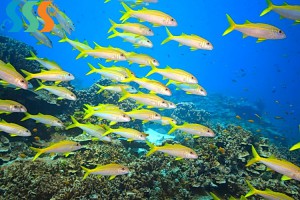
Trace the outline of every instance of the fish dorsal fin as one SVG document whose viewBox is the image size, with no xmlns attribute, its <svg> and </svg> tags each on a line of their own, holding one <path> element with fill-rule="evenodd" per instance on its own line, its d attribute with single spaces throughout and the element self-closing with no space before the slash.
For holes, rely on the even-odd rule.
<svg viewBox="0 0 300 200">
<path fill-rule="evenodd" d="M 181 36 L 187 36 L 187 34 L 183 33 L 182 32 Z"/>
<path fill-rule="evenodd" d="M 251 24 L 251 23 L 248 19 L 247 21 L 246 19 L 245 24 Z"/>
<path fill-rule="evenodd" d="M 6 66 L 15 71 L 16 71 L 16 70 L 13 65 L 12 65 L 9 63 L 7 63 Z"/>
<path fill-rule="evenodd" d="M 166 66 L 166 69 L 173 69 L 169 66 Z"/>
<path fill-rule="evenodd" d="M 87 40 L 84 40 L 83 43 L 84 44 L 89 46 L 89 44 Z"/>
<path fill-rule="evenodd" d="M 142 10 L 149 10 L 147 8 L 143 7 Z"/>
<path fill-rule="evenodd" d="M 199 36 L 195 34 L 191 34 L 191 36 L 195 36 L 199 37 Z"/>
<path fill-rule="evenodd" d="M 278 159 L 275 157 L 276 156 L 272 154 L 269 158 L 272 159 Z"/>
<path fill-rule="evenodd" d="M 184 122 L 183 125 L 188 125 L 190 123 Z"/>
<path fill-rule="evenodd" d="M 285 6 L 290 5 L 286 2 L 284 2 L 283 5 Z"/>
<path fill-rule="evenodd" d="M 293 179 L 285 175 L 283 175 L 281 179 L 283 181 L 290 180 Z"/>
<path fill-rule="evenodd" d="M 268 188 L 264 191 L 270 192 L 274 192 L 270 189 Z"/>
</svg>

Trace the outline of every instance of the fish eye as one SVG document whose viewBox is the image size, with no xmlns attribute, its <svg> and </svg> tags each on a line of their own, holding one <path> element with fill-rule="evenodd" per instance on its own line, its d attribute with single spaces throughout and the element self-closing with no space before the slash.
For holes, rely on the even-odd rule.
<svg viewBox="0 0 300 200">
<path fill-rule="evenodd" d="M 166 88 L 165 91 L 168 91 L 170 89 Z"/>
<path fill-rule="evenodd" d="M 24 131 L 28 133 L 30 131 L 28 130 Z"/>
<path fill-rule="evenodd" d="M 163 101 L 162 101 L 163 104 L 167 102 Z"/>
<path fill-rule="evenodd" d="M 70 72 L 69 74 L 68 72 L 68 76 L 71 76 Z"/>
<path fill-rule="evenodd" d="M 194 154 L 191 150 L 190 154 Z"/>
<path fill-rule="evenodd" d="M 16 106 L 15 104 L 14 108 L 18 108 L 17 104 Z"/>
<path fill-rule="evenodd" d="M 152 32 L 152 30 L 150 29 L 147 31 Z"/>
<path fill-rule="evenodd" d="M 151 43 L 149 42 L 151 41 L 147 40 L 148 43 Z"/>
<path fill-rule="evenodd" d="M 155 116 L 158 116 L 158 114 L 155 114 Z"/>
<path fill-rule="evenodd" d="M 124 171 L 126 169 L 124 168 L 120 169 Z"/>
<path fill-rule="evenodd" d="M 125 119 L 126 115 L 125 114 L 121 116 L 123 116 Z"/>
<path fill-rule="evenodd" d="M 72 93 L 70 96 L 74 96 Z"/>
<path fill-rule="evenodd" d="M 203 89 L 200 89 L 200 91 L 203 91 Z"/>
<path fill-rule="evenodd" d="M 171 17 L 171 21 L 174 21 L 173 17 L 172 19 Z"/>
<path fill-rule="evenodd" d="M 76 143 L 76 146 L 80 146 L 80 144 L 78 143 Z"/>
<path fill-rule="evenodd" d="M 207 132 L 210 132 L 210 130 L 207 130 Z"/>
<path fill-rule="evenodd" d="M 119 55 L 122 57 L 124 57 L 124 54 L 122 53 Z"/>
<path fill-rule="evenodd" d="M 282 31 L 280 30 L 277 32 L 282 33 Z"/>
<path fill-rule="evenodd" d="M 191 79 L 194 79 L 194 77 L 191 77 Z"/>
<path fill-rule="evenodd" d="M 205 44 L 210 45 L 210 43 L 208 42 Z"/>
<path fill-rule="evenodd" d="M 157 62 L 155 59 L 153 61 L 154 63 Z"/>
<path fill-rule="evenodd" d="M 141 137 L 143 137 L 142 133 L 140 136 Z"/>
<path fill-rule="evenodd" d="M 26 81 L 22 80 L 21 79 L 21 83 L 24 83 Z"/>
</svg>

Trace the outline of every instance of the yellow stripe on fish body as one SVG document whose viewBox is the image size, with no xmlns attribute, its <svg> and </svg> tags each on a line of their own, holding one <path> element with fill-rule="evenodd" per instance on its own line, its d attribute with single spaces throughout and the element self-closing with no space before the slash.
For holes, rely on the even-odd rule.
<svg viewBox="0 0 300 200">
<path fill-rule="evenodd" d="M 151 91 L 150 93 L 162 94 L 163 95 L 171 96 L 171 92 L 169 88 L 163 84 L 158 81 L 154 80 L 152 80 L 142 77 L 144 78 L 134 78 L 133 81 L 134 82 L 140 85 L 140 87 L 146 88 L 147 89 Z"/>
<path fill-rule="evenodd" d="M 24 59 L 29 60 L 34 60 L 40 63 L 41 65 L 49 70 L 62 70 L 60 66 L 55 62 L 54 61 L 50 61 L 47 59 L 43 58 L 39 58 L 31 51 L 30 50 L 31 57 L 27 57 Z"/>
<path fill-rule="evenodd" d="M 128 77 L 126 76 L 122 73 L 118 71 L 113 69 L 107 68 L 100 64 L 98 65 L 102 68 L 99 69 L 95 68 L 92 64 L 88 63 L 89 66 L 91 70 L 85 75 L 89 75 L 93 73 L 97 73 L 100 74 L 105 77 L 110 79 L 118 81 L 118 82 L 123 81 Z"/>
<path fill-rule="evenodd" d="M 290 19 L 295 20 L 296 23 L 300 23 L 297 21 L 300 20 L 300 5 L 289 5 L 286 3 L 282 4 L 284 5 L 277 6 L 279 5 L 275 5 L 270 1 L 272 0 L 267 0 L 268 7 L 259 15 L 262 16 L 266 14 L 271 11 L 273 11 L 279 14 L 281 18 L 286 18 Z"/>
<path fill-rule="evenodd" d="M 44 89 L 53 94 L 57 96 L 59 100 L 64 99 L 72 100 L 75 101 L 77 99 L 74 93 L 73 93 L 69 90 L 66 88 L 58 86 L 53 86 L 55 85 L 50 86 L 44 85 L 40 82 L 38 80 L 38 82 L 40 86 L 34 90 L 37 91 L 43 89 Z"/>
<path fill-rule="evenodd" d="M 153 122 L 161 123 L 163 125 L 170 125 L 171 123 L 176 124 L 177 124 L 177 121 L 172 118 L 164 116 L 162 116 L 160 120 L 156 120 Z"/>
<path fill-rule="evenodd" d="M 94 174 L 99 175 L 110 176 L 109 180 L 115 179 L 114 178 L 118 175 L 123 175 L 129 173 L 129 169 L 126 167 L 125 166 L 113 163 L 114 164 L 101 165 L 103 166 L 99 165 L 97 167 L 93 169 L 89 169 L 82 166 L 81 167 L 85 172 L 83 179 L 83 180 L 86 179 L 89 174 Z"/>
<path fill-rule="evenodd" d="M 22 75 L 16 71 L 16 69 L 9 63 L 4 63 L 1 59 L 0 62 L 0 79 L 1 79 L 9 83 L 10 84 L 14 85 L 23 89 L 28 89 L 28 83 Z"/>
<path fill-rule="evenodd" d="M 188 147 L 184 146 L 180 144 L 166 144 L 163 146 L 156 146 L 147 141 L 146 142 L 149 147 L 150 147 L 150 151 L 146 154 L 147 157 L 156 152 L 157 151 L 159 151 L 167 154 L 176 157 L 176 160 L 179 160 L 184 158 L 193 159 L 197 159 L 198 157 L 198 156 L 195 151 Z"/>
<path fill-rule="evenodd" d="M 127 141 L 131 142 L 132 141 L 137 141 L 135 140 L 141 141 L 146 140 L 147 135 L 146 134 L 134 129 L 130 128 L 126 128 L 120 127 L 116 129 L 113 129 L 107 126 L 105 126 L 107 131 L 102 135 L 105 136 L 109 134 L 114 133 L 120 136 L 128 139 Z"/>
<path fill-rule="evenodd" d="M 140 67 L 151 66 L 151 65 L 158 66 L 159 66 L 159 62 L 157 60 L 150 56 L 146 54 L 139 54 L 132 52 L 130 52 L 126 54 L 126 57 L 129 63 L 129 64 L 136 63 L 140 65 Z"/>
<path fill-rule="evenodd" d="M 208 137 L 214 137 L 215 135 L 215 133 L 209 128 L 200 124 L 196 124 L 186 123 L 186 122 L 182 125 L 176 125 L 172 123 L 169 123 L 172 125 L 172 129 L 167 133 L 170 134 L 176 130 L 180 130 L 186 133 L 188 133 L 194 135 L 195 135 L 195 137 L 203 136 Z"/>
<path fill-rule="evenodd" d="M 96 93 L 98 94 L 102 92 L 103 90 L 107 90 L 119 93 L 122 92 L 122 88 L 123 89 L 129 92 L 130 93 L 137 93 L 137 90 L 133 87 L 129 85 L 120 84 L 118 85 L 103 86 L 99 84 L 95 84 L 101 89 Z"/>
<path fill-rule="evenodd" d="M 111 27 L 108 32 L 109 33 L 116 28 L 119 28 L 127 32 L 129 32 L 140 35 L 149 36 L 153 36 L 154 34 L 152 30 L 146 26 L 142 24 L 136 23 L 128 23 L 118 24 L 113 21 L 114 20 L 109 19 L 110 22 L 112 26 Z"/>
<path fill-rule="evenodd" d="M 300 142 L 296 143 L 298 144 L 293 145 L 290 149 L 290 151 L 297 150 L 295 149 L 300 149 Z"/>
<path fill-rule="evenodd" d="M 95 49 L 89 50 L 83 50 L 78 54 L 79 55 L 75 58 L 78 59 L 82 57 L 91 56 L 95 58 L 102 58 L 107 60 L 105 61 L 119 61 L 126 60 L 125 54 L 123 50 L 118 50 L 120 49 L 109 47 L 102 47 L 98 45 L 96 45 Z"/>
<path fill-rule="evenodd" d="M 243 33 L 243 38 L 250 36 L 257 38 L 258 38 L 257 42 L 261 42 L 267 39 L 282 39 L 286 38 L 286 36 L 284 32 L 276 27 L 273 26 L 268 24 L 258 23 L 251 23 L 251 22 L 247 20 L 244 24 L 236 24 L 228 14 L 227 13 L 227 18 L 230 25 L 228 29 L 223 33 L 223 36 L 229 33 L 234 30 L 237 30 Z"/>
<path fill-rule="evenodd" d="M 78 143 L 73 141 L 69 141 L 65 140 L 66 141 L 61 141 L 53 144 L 48 147 L 42 149 L 31 147 L 29 148 L 38 153 L 34 156 L 33 161 L 37 159 L 41 154 L 46 153 L 65 153 L 66 155 L 67 156 L 70 152 L 75 151 L 81 149 L 81 145 Z"/>
<path fill-rule="evenodd" d="M 145 121 L 159 120 L 161 119 L 161 115 L 156 112 L 155 112 L 151 110 L 145 109 L 142 109 L 138 110 L 133 110 L 125 113 L 128 115 L 132 118 L 135 119 L 137 119 Z"/>
<path fill-rule="evenodd" d="M 109 68 L 109 69 L 117 71 L 121 73 L 126 77 L 135 76 L 134 72 L 133 72 L 127 68 L 123 67 L 112 66 L 110 67 Z M 98 65 L 102 68 L 103 66 L 102 65 L 98 63 Z"/>
<path fill-rule="evenodd" d="M 62 122 L 62 121 L 55 117 L 50 115 L 46 115 L 39 113 L 36 115 L 32 115 L 28 113 L 25 113 L 26 116 L 22 119 L 20 120 L 22 121 L 29 120 L 27 119 L 32 119 L 38 122 L 51 126 L 63 127 L 64 126 Z"/>
<path fill-rule="evenodd" d="M 179 69 L 174 69 L 168 66 L 167 67 L 163 69 L 157 68 L 156 67 L 152 65 L 151 68 L 153 69 L 145 76 L 147 77 L 155 73 L 159 73 L 160 74 L 164 77 L 169 79 L 183 83 L 198 83 L 198 81 L 195 76 L 183 70 Z M 166 84 L 168 85 L 173 81 L 170 81 Z"/>
<path fill-rule="evenodd" d="M 43 70 L 39 73 L 35 73 L 35 74 L 28 72 L 24 70 L 20 70 L 26 75 L 27 75 L 26 80 L 30 80 L 34 78 L 39 79 L 45 81 L 59 81 L 57 82 L 64 81 L 69 81 L 74 80 L 75 77 L 70 73 L 62 70 L 53 70 L 47 71 Z"/>
<path fill-rule="evenodd" d="M 9 100 L 1 100 L 0 98 L 0 112 L 4 111 L 5 112 L 27 112 L 27 110 L 25 106 L 15 101 Z"/>
<path fill-rule="evenodd" d="M 113 109 L 120 110 L 118 106 L 113 104 L 100 104 L 97 106 L 92 106 L 88 104 L 83 104 L 87 107 L 85 108 L 96 110 L 96 111 L 99 110 L 109 110 L 107 109 L 111 110 Z"/>
<path fill-rule="evenodd" d="M 213 46 L 210 42 L 203 38 L 195 34 L 189 35 L 182 33 L 183 34 L 179 36 L 175 36 L 168 30 L 170 29 L 166 28 L 166 33 L 167 31 L 168 37 L 160 44 L 164 44 L 169 41 L 172 40 L 179 42 L 179 46 L 184 45 L 189 46 L 192 51 L 199 49 L 210 50 L 214 49 L 213 48 Z"/>
<path fill-rule="evenodd" d="M 14 123 L 9 123 L 3 120 L 0 120 L 0 131 L 6 132 L 7 133 L 11 135 L 9 136 L 21 136 L 25 137 L 27 136 L 31 136 L 31 132 L 27 129 L 22 126 L 19 125 Z"/>
<path fill-rule="evenodd" d="M 251 185 L 249 181 L 246 180 L 246 184 L 247 183 L 250 190 L 245 196 L 246 198 L 256 194 L 266 199 L 272 199 L 277 200 L 275 199 L 282 200 L 293 200 L 293 198 L 288 196 L 285 194 L 279 192 L 275 192 L 269 189 L 267 189 L 264 191 L 256 189 Z"/>
<path fill-rule="evenodd" d="M 290 162 L 284 160 L 280 160 L 275 158 L 269 157 L 271 158 L 263 158 L 259 156 L 254 147 L 253 145 L 252 147 L 252 153 L 254 157 L 253 159 L 249 160 L 246 166 L 247 167 L 257 162 L 263 163 L 264 164 L 269 168 L 279 173 L 284 175 L 282 178 L 282 180 L 286 180 L 293 179 L 300 181 L 300 167 L 297 166 Z"/>
</svg>

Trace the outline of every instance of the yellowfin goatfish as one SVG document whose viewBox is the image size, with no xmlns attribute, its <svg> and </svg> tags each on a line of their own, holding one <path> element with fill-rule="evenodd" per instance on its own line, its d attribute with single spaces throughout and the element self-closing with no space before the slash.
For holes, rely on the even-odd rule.
<svg viewBox="0 0 300 200">
<path fill-rule="evenodd" d="M 293 145 L 290 149 L 290 151 L 297 150 L 295 149 L 300 149 L 300 142 L 296 143 L 298 144 Z"/>
<path fill-rule="evenodd" d="M 127 78 L 129 78 L 126 76 L 122 73 L 118 71 L 108 68 L 107 68 L 102 65 L 100 65 L 100 69 L 95 68 L 92 64 L 88 63 L 89 66 L 91 70 L 85 75 L 89 75 L 93 73 L 97 73 L 105 77 L 119 82 L 123 81 Z"/>
<path fill-rule="evenodd" d="M 180 130 L 186 133 L 188 133 L 194 135 L 194 139 L 195 138 L 202 136 L 209 137 L 214 137 L 215 135 L 215 133 L 209 128 L 200 124 L 193 124 L 185 122 L 183 125 L 176 125 L 172 123 L 169 123 L 172 125 L 172 129 L 167 133 L 170 134 L 176 130 Z"/>
<path fill-rule="evenodd" d="M 207 96 L 207 93 L 205 89 L 201 86 L 197 84 L 192 84 L 182 83 L 174 82 L 174 85 L 177 87 L 176 90 L 180 89 L 186 92 L 186 94 L 191 94 L 203 96 Z"/>
<path fill-rule="evenodd" d="M 124 52 L 112 47 L 106 47 L 96 46 L 95 49 L 89 50 L 82 50 L 78 55 L 76 58 L 77 59 L 82 58 L 80 57 L 92 56 L 95 58 L 102 58 L 107 60 L 105 61 L 112 61 L 110 60 L 119 61 L 126 60 L 126 58 Z"/>
<path fill-rule="evenodd" d="M 44 67 L 50 70 L 62 70 L 60 66 L 55 62 L 54 61 L 50 61 L 47 59 L 43 58 L 39 58 L 31 51 L 30 50 L 31 57 L 27 57 L 24 59 L 29 60 L 34 60 L 38 62 Z"/>
<path fill-rule="evenodd" d="M 166 33 L 167 31 L 168 37 L 160 44 L 164 44 L 172 40 L 179 42 L 179 46 L 185 45 L 190 47 L 190 50 L 194 51 L 195 50 L 202 49 L 207 50 L 211 50 L 213 49 L 213 45 L 208 41 L 195 34 L 189 35 L 183 33 L 179 36 L 175 36 L 170 32 L 168 28 L 166 28 Z"/>
<path fill-rule="evenodd" d="M 78 127 L 79 128 L 93 137 L 93 140 L 99 140 L 107 142 L 111 142 L 111 138 L 108 136 L 102 136 L 102 135 L 105 131 L 105 129 L 104 129 L 98 125 L 89 124 L 85 124 L 79 123 L 72 115 L 71 117 L 73 124 L 67 127 L 66 126 L 66 130 L 70 130 L 69 129 Z"/>
<path fill-rule="evenodd" d="M 153 69 L 145 76 L 147 77 L 155 73 L 159 73 L 160 74 L 165 78 L 166 78 L 183 83 L 198 83 L 198 81 L 195 76 L 181 69 L 174 69 L 168 66 L 167 67 L 163 69 L 157 68 L 156 67 L 152 65 L 151 68 Z M 173 81 L 170 81 L 166 84 L 168 85 Z"/>
<path fill-rule="evenodd" d="M 245 196 L 245 197 L 249 197 L 253 195 L 258 195 L 266 199 L 273 200 L 292 200 L 294 199 L 284 194 L 279 192 L 275 192 L 269 189 L 267 189 L 264 191 L 256 189 L 251 185 L 249 181 L 246 180 L 246 184 L 247 183 L 250 190 Z"/>
<path fill-rule="evenodd" d="M 285 3 L 282 5 L 281 6 L 275 5 L 270 1 L 272 0 L 267 0 L 268 7 L 259 15 L 262 16 L 266 14 L 271 11 L 273 11 L 279 14 L 281 18 L 286 18 L 290 19 L 295 20 L 296 23 L 300 23 L 300 5 L 289 5 L 286 3 Z"/>
<path fill-rule="evenodd" d="M 60 100 L 64 99 L 73 100 L 73 101 L 77 99 L 76 98 L 75 94 L 71 92 L 71 91 L 66 88 L 52 85 L 52 86 L 43 85 L 42 83 L 38 82 L 40 85 L 39 87 L 35 89 L 35 91 L 42 90 L 40 89 L 44 89 L 46 90 L 52 94 L 53 94 L 57 96 L 59 97 L 56 99 Z"/>
<path fill-rule="evenodd" d="M 26 75 L 27 75 L 26 80 L 30 80 L 34 78 L 39 79 L 43 81 L 55 81 L 57 84 L 62 81 L 69 81 L 74 80 L 74 76 L 70 73 L 65 71 L 59 70 L 51 70 L 49 71 L 43 70 L 42 69 L 40 73 L 35 73 L 35 74 L 28 72 L 24 70 L 20 70 Z"/>
<path fill-rule="evenodd" d="M 0 85 L 2 85 L 5 89 L 7 87 L 12 88 L 16 90 L 22 89 L 14 85 L 10 84 L 7 82 L 3 80 L 0 80 Z M 28 88 L 26 89 L 30 89 L 29 90 L 33 88 L 33 86 L 29 81 L 28 83 Z"/>
<path fill-rule="evenodd" d="M 55 24 L 51 31 L 51 34 L 54 35 L 59 36 L 57 37 L 63 38 L 65 34 L 64 30 L 62 29 L 61 25 L 59 25 Z M 42 23 L 41 24 L 45 25 L 43 24 L 45 24 L 43 19 L 39 17 L 37 17 L 38 21 Z"/>
<path fill-rule="evenodd" d="M 114 133 L 122 137 L 127 138 L 127 142 L 128 140 L 129 142 L 137 140 L 140 141 L 146 140 L 147 135 L 146 134 L 134 129 L 128 128 L 118 127 L 120 128 L 114 129 L 113 129 L 105 125 L 106 131 L 102 136 L 105 136 L 109 134 Z"/>
<path fill-rule="evenodd" d="M 91 117 L 92 116 L 96 116 L 103 119 L 110 120 L 110 125 L 113 125 L 117 123 L 118 122 L 128 122 L 131 120 L 129 116 L 123 111 L 119 109 L 112 109 L 94 110 L 92 106 L 86 105 L 87 109 L 85 109 L 86 114 L 83 119 L 87 119 Z"/>
<path fill-rule="evenodd" d="M 113 34 L 108 37 L 107 39 L 110 39 L 116 37 L 120 37 L 124 39 L 126 41 L 132 43 L 135 48 L 137 48 L 141 46 L 144 47 L 152 48 L 153 47 L 153 43 L 147 38 L 144 36 L 138 35 L 133 33 L 129 33 L 125 32 L 121 33 L 115 30 L 113 30 Z"/>
<path fill-rule="evenodd" d="M 127 23 L 127 22 L 123 24 L 118 24 L 113 21 L 114 20 L 109 19 L 110 22 L 112 26 L 111 27 L 108 32 L 109 33 L 115 29 L 117 28 L 121 29 L 126 32 L 135 33 L 133 34 L 148 36 L 153 36 L 154 34 L 152 30 L 146 26 L 142 24 L 136 23 Z"/>
<path fill-rule="evenodd" d="M 151 94 L 160 94 L 164 95 L 171 96 L 171 92 L 169 88 L 163 84 L 158 81 L 154 80 L 152 80 L 145 78 L 133 78 L 133 82 L 139 84 L 140 88 L 145 88 L 149 90 Z"/>
<path fill-rule="evenodd" d="M 154 122 L 159 123 L 163 125 L 169 125 L 172 124 L 170 123 L 177 124 L 177 121 L 169 117 L 163 116 L 162 116 L 160 120 L 156 120 L 152 122 Z"/>
<path fill-rule="evenodd" d="M 271 158 L 263 158 L 259 156 L 254 147 L 253 145 L 252 147 L 252 153 L 254 157 L 254 158 L 249 161 L 246 166 L 247 167 L 257 162 L 263 163 L 264 164 L 269 168 L 275 171 L 284 175 L 283 177 L 282 175 L 282 180 L 287 180 L 294 179 L 300 181 L 300 168 L 292 163 L 284 160 L 280 160 L 275 158 L 269 157 Z"/>
<path fill-rule="evenodd" d="M 151 110 L 143 109 L 139 109 L 141 110 L 134 110 L 127 112 L 125 112 L 127 115 L 134 119 L 142 120 L 144 122 L 156 120 L 160 120 L 161 119 L 161 115 L 156 112 L 155 112 Z"/>
<path fill-rule="evenodd" d="M 36 121 L 37 122 L 43 123 L 44 124 L 49 127 L 51 126 L 62 127 L 64 126 L 62 122 L 62 121 L 55 117 L 50 115 L 46 115 L 39 113 L 36 115 L 32 115 L 28 113 L 25 113 L 26 116 L 22 119 L 20 120 L 22 121 L 29 120 L 27 119 L 32 119 Z"/>
<path fill-rule="evenodd" d="M 190 148 L 187 147 L 180 144 L 165 144 L 164 146 L 160 146 L 160 147 L 154 145 L 147 141 L 146 142 L 149 147 L 150 147 L 150 151 L 146 154 L 147 157 L 154 153 L 154 152 L 159 151 L 172 156 L 174 156 L 177 158 L 174 160 L 180 160 L 184 158 L 193 159 L 197 159 L 198 157 L 198 156 L 195 151 Z"/>
<path fill-rule="evenodd" d="M 109 69 L 117 71 L 121 73 L 126 77 L 128 77 L 132 75 L 132 76 L 136 76 L 135 75 L 132 71 L 127 68 L 123 67 L 122 67 L 113 66 L 109 67 Z M 104 66 L 98 63 L 98 64 L 102 69 Z"/>
<path fill-rule="evenodd" d="M 271 25 L 260 23 L 251 23 L 250 21 L 246 20 L 245 24 L 236 24 L 228 14 L 226 14 L 228 21 L 230 25 L 228 29 L 223 33 L 223 36 L 228 34 L 229 33 L 234 30 L 237 30 L 243 33 L 243 38 L 250 36 L 257 38 L 258 38 L 257 42 L 261 42 L 267 39 L 282 39 L 286 38 L 286 36 L 284 32 L 276 27 L 275 27 Z"/>
<path fill-rule="evenodd" d="M 52 48 L 53 47 L 52 42 L 45 34 L 39 31 L 34 31 L 36 32 L 31 32 L 30 35 L 31 35 L 38 40 L 37 44 L 43 44 L 50 48 Z"/>
<path fill-rule="evenodd" d="M 177 107 L 176 104 L 175 104 L 172 102 L 166 100 L 166 102 L 168 105 L 167 109 L 175 109 Z"/>
<path fill-rule="evenodd" d="M 127 174 L 129 173 L 129 169 L 126 167 L 122 165 L 116 164 L 109 164 L 105 165 L 99 165 L 95 168 L 93 169 L 89 169 L 82 166 L 80 167 L 86 172 L 84 175 L 83 180 L 86 179 L 89 174 L 93 174 L 106 176 L 110 176 L 109 180 L 115 179 L 114 178 L 118 175 L 122 175 Z"/>
<path fill-rule="evenodd" d="M 141 10 L 133 10 L 126 5 L 124 2 L 121 3 L 125 10 L 125 11 L 123 15 L 120 20 L 122 21 L 122 23 L 126 21 L 128 18 L 132 17 L 137 18 L 141 21 L 146 21 L 151 23 L 155 26 L 177 26 L 177 23 L 175 19 L 167 14 L 157 10 L 151 10 L 144 8 Z"/>
<path fill-rule="evenodd" d="M 165 100 L 158 96 L 153 94 L 146 94 L 139 92 L 137 94 L 133 94 L 126 92 L 128 91 L 122 90 L 122 96 L 119 101 L 120 102 L 128 98 L 135 100 L 138 103 L 142 105 L 146 105 L 148 109 L 149 108 L 167 108 L 168 106 L 167 102 Z"/>
<path fill-rule="evenodd" d="M 29 148 L 32 150 L 37 152 L 38 153 L 34 156 L 33 161 L 37 159 L 41 154 L 46 153 L 64 153 L 66 157 L 67 156 L 71 153 L 69 152 L 75 151 L 81 149 L 82 146 L 78 143 L 73 141 L 69 141 L 65 140 L 66 141 L 61 141 L 53 144 L 48 147 L 42 149 L 31 147 Z"/>
<path fill-rule="evenodd" d="M 126 54 L 127 62 L 128 60 L 129 64 L 135 63 L 139 64 L 140 67 L 155 65 L 153 66 L 159 66 L 159 62 L 157 60 L 150 56 L 145 54 L 139 54 L 132 52 L 130 52 Z"/>
<path fill-rule="evenodd" d="M 9 100 L 1 100 L 0 98 L 0 115 L 3 112 L 9 112 L 7 113 L 14 112 L 27 112 L 27 110 L 25 106 L 15 101 Z"/>
<path fill-rule="evenodd" d="M 0 60 L 0 79 L 1 79 L 5 81 L 10 84 L 14 85 L 23 89 L 28 89 L 28 83 L 22 75 L 16 71 L 16 69 L 9 63 L 5 64 L 4 62 Z"/>
<path fill-rule="evenodd" d="M 122 92 L 122 88 L 123 89 L 130 93 L 137 93 L 137 90 L 133 87 L 129 85 L 120 84 L 118 85 L 103 86 L 99 84 L 95 84 L 101 89 L 96 93 L 98 94 L 105 90 L 111 91 L 119 93 Z"/>
<path fill-rule="evenodd" d="M 9 123 L 3 120 L 0 120 L 0 131 L 7 132 L 5 133 L 11 134 L 9 135 L 13 137 L 16 136 L 21 136 L 25 137 L 27 136 L 31 136 L 31 132 L 27 129 L 22 126 L 19 125 L 14 123 Z"/>
<path fill-rule="evenodd" d="M 50 14 L 56 18 L 58 22 L 65 31 L 69 34 L 71 34 L 71 31 L 75 31 L 75 29 L 74 25 L 72 21 L 64 12 L 60 11 L 57 7 L 52 4 L 51 3 L 51 7 L 55 10 Z"/>
<path fill-rule="evenodd" d="M 65 34 L 64 37 L 60 40 L 58 41 L 61 42 L 67 42 L 76 49 L 80 51 L 85 50 L 92 50 L 92 49 L 88 44 L 87 42 L 83 43 L 82 43 L 78 41 L 69 39 Z"/>
</svg>

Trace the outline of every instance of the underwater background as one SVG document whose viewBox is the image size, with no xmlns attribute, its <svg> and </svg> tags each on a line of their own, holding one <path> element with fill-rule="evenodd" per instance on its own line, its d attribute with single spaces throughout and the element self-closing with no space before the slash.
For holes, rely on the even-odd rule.
<svg viewBox="0 0 300 200">
<path fill-rule="evenodd" d="M 190 135 L 175 131 L 169 139 L 168 132 L 172 127 L 149 122 L 144 124 L 137 120 L 126 123 L 118 123 L 115 128 L 121 126 L 135 129 L 150 134 L 164 134 L 151 141 L 160 146 L 166 142 L 179 143 L 195 150 L 199 158 L 193 160 L 186 159 L 177 161 L 172 157 L 158 153 L 145 157 L 149 147 L 142 141 L 127 142 L 112 135 L 113 143 L 107 143 L 86 139 L 78 128 L 67 130 L 36 123 L 32 120 L 20 121 L 25 115 L 21 113 L 1 114 L 0 119 L 20 124 L 32 131 L 32 137 L 12 137 L 1 132 L 1 156 L 0 187 L 1 199 L 203 199 L 211 199 L 208 192 L 215 192 L 221 199 L 238 198 L 250 191 L 245 180 L 261 190 L 268 189 L 286 194 L 296 199 L 300 199 L 300 187 L 299 180 L 281 181 L 281 174 L 274 172 L 268 172 L 263 164 L 245 167 L 246 163 L 252 158 L 251 145 L 254 145 L 262 157 L 274 156 L 289 161 L 300 167 L 299 150 L 289 152 L 289 148 L 300 140 L 300 50 L 299 25 L 293 25 L 294 21 L 287 19 L 280 19 L 278 13 L 272 12 L 260 17 L 260 13 L 267 7 L 266 1 L 260 0 L 249 1 L 181 0 L 172 1 L 160 0 L 156 3 L 149 3 L 146 8 L 166 12 L 177 20 L 178 26 L 168 28 L 175 36 L 182 33 L 199 35 L 213 44 L 213 50 L 201 50 L 192 51 L 186 46 L 179 47 L 177 42 L 171 41 L 163 45 L 160 44 L 167 36 L 165 26 L 153 27 L 149 22 L 142 22 L 153 30 L 154 36 L 147 37 L 154 43 L 152 48 L 134 48 L 131 43 L 125 42 L 120 38 L 106 39 L 112 33 L 107 33 L 111 26 L 109 18 L 118 23 L 124 9 L 118 0 L 112 0 L 107 3 L 100 0 L 56 0 L 52 2 L 71 19 L 76 29 L 67 38 L 82 41 L 87 40 L 90 46 L 94 47 L 93 41 L 105 47 L 110 45 L 128 51 L 149 54 L 159 61 L 161 69 L 167 66 L 182 69 L 194 75 L 207 92 L 207 96 L 192 95 L 176 89 L 175 85 L 170 85 L 172 96 L 160 96 L 176 104 L 176 108 L 165 110 L 153 109 L 162 115 L 172 117 L 181 125 L 185 122 L 202 124 L 214 130 L 215 137 L 206 137 L 194 138 Z M 0 86 L 0 99 L 11 99 L 23 104 L 31 114 L 43 113 L 58 117 L 66 126 L 72 123 L 70 116 L 74 115 L 79 122 L 102 123 L 95 116 L 84 122 L 84 104 L 96 105 L 100 103 L 115 104 L 125 111 L 129 111 L 137 107 L 134 101 L 125 100 L 119 103 L 120 94 L 105 91 L 97 95 L 98 87 L 94 84 L 113 85 L 109 79 L 100 79 L 99 74 L 85 75 L 90 71 L 87 62 L 98 67 L 97 62 L 108 67 L 113 65 L 127 67 L 138 77 L 145 77 L 152 67 L 140 67 L 136 64 L 129 65 L 126 61 L 114 63 L 91 57 L 76 59 L 79 52 L 66 42 L 59 42 L 59 37 L 46 33 L 53 45 L 52 49 L 44 45 L 37 45 L 36 39 L 22 29 L 18 32 L 9 32 L 12 24 L 7 15 L 6 10 L 9 0 L 2 0 L 0 16 L 1 29 L 0 34 L 0 60 L 11 63 L 19 72 L 23 69 L 35 73 L 40 71 L 39 63 L 25 59 L 33 50 L 38 57 L 55 61 L 66 71 L 72 73 L 76 79 L 62 84 L 73 91 L 77 97 L 77 101 L 59 100 L 46 94 Z M 254 23 L 264 23 L 273 25 L 284 31 L 286 38 L 281 40 L 268 40 L 258 43 L 256 38 L 250 37 L 243 38 L 240 32 L 234 31 L 225 36 L 221 36 L 229 25 L 225 14 L 229 14 L 236 23 L 242 24 L 247 20 Z M 44 155 L 33 162 L 32 157 L 36 154 L 29 147 L 33 146 L 41 148 L 65 139 L 80 142 L 84 147 L 68 157 Z M 99 164 L 107 164 L 116 162 L 127 166 L 131 172 L 127 175 L 119 176 L 112 180 L 105 177 L 90 176 L 84 180 L 81 165 L 93 168 Z M 149 77 L 166 84 L 161 75 L 155 74 Z M 282 5 L 283 1 L 273 0 L 274 5 Z M 300 1 L 289 0 L 288 4 L 295 5 Z M 139 22 L 135 18 L 129 18 L 129 22 Z M 140 9 L 144 6 L 139 5 L 131 9 Z M 37 82 L 32 81 L 34 88 L 38 87 Z M 129 83 L 137 89 L 136 83 Z M 143 92 L 147 93 L 147 89 L 139 89 Z M 253 196 L 248 199 L 260 199 Z"/>
</svg>

